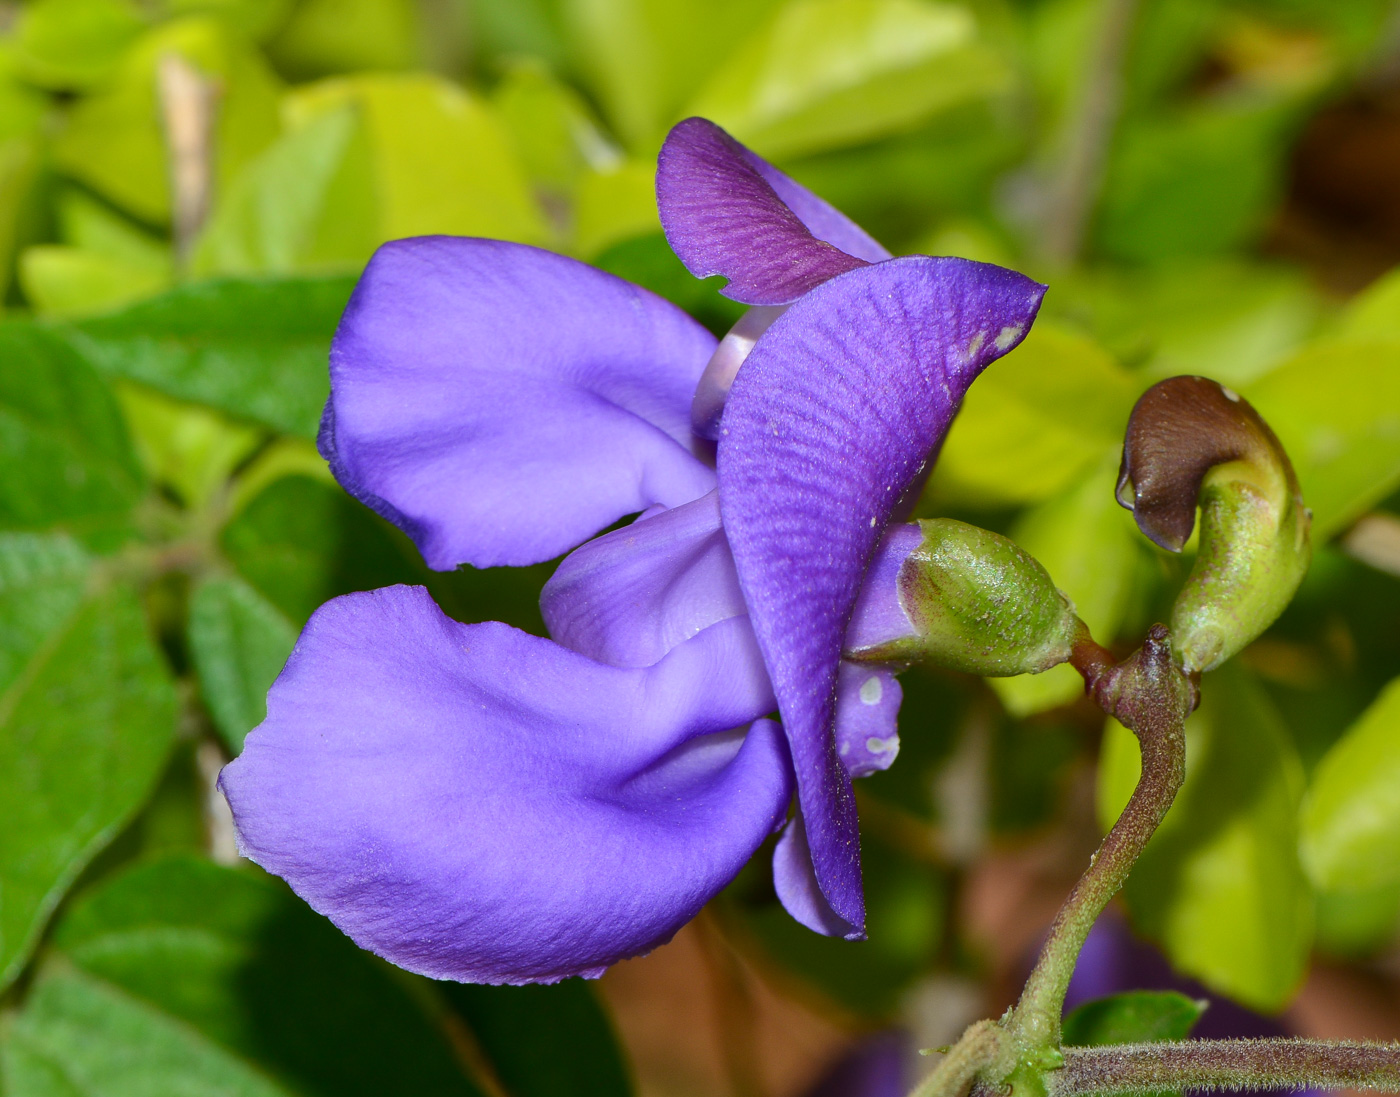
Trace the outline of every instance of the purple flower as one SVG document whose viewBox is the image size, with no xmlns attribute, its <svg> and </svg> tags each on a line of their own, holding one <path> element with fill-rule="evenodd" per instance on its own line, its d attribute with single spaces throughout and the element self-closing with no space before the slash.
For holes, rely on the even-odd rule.
<svg viewBox="0 0 1400 1097">
<path fill-rule="evenodd" d="M 501 241 L 429 237 L 386 244 L 368 265 L 335 337 L 321 447 L 343 487 L 408 533 L 433 568 L 534 564 L 573 549 L 541 595 L 552 642 L 501 625 L 452 622 L 417 588 L 398 587 L 337 598 L 316 612 L 268 697 L 268 716 L 221 778 L 245 855 L 277 874 L 364 947 L 428 976 L 486 982 L 546 981 L 589 974 L 664 942 L 730 879 L 786 817 L 795 788 L 800 807 L 776 848 L 775 879 L 786 908 L 811 928 L 857 937 L 864 927 L 851 779 L 893 760 L 900 692 L 890 668 L 852 664 L 843 652 L 910 632 L 893 579 L 918 530 L 892 523 L 899 500 L 920 478 L 970 380 L 1029 326 L 1044 288 L 1012 272 L 965 261 L 916 257 L 869 264 L 834 244 L 880 259 L 885 253 L 849 221 L 707 123 L 691 119 L 668 138 L 658 183 L 664 225 L 691 269 L 730 277 L 731 292 L 789 307 L 755 342 L 725 402 L 717 452 L 691 428 L 692 404 L 717 342 L 682 312 L 643 290 L 567 258 Z M 590 541 L 599 530 L 637 511 L 638 521 Z"/>
</svg>

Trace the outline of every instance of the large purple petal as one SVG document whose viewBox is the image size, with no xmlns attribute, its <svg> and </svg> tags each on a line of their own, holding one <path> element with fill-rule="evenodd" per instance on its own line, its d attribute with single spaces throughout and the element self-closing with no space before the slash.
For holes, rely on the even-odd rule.
<svg viewBox="0 0 1400 1097">
<path fill-rule="evenodd" d="M 558 556 L 622 516 L 658 504 L 676 507 L 714 487 L 713 471 L 691 453 L 690 406 L 696 384 L 717 343 L 710 334 L 679 309 L 644 290 L 564 256 L 509 242 L 451 237 L 425 237 L 388 243 L 370 260 L 331 345 L 331 389 L 319 445 L 345 489 L 410 534 L 431 567 L 525 565 Z"/>
<path fill-rule="evenodd" d="M 822 231 L 882 259 L 889 254 L 838 212 L 750 152 L 712 122 L 692 117 L 673 127 L 659 154 L 656 187 L 662 225 L 671 246 L 688 270 L 698 278 L 720 275 L 729 280 L 723 295 L 752 305 L 782 305 L 836 275 L 866 265 L 866 261 L 819 237 Z M 773 183 L 785 192 L 781 198 Z"/>
<path fill-rule="evenodd" d="M 571 975 L 597 975 L 609 964 L 663 943 L 729 881 L 783 817 L 792 792 L 789 762 L 781 732 L 768 720 L 736 732 L 772 708 L 773 698 L 750 632 L 743 621 L 721 623 L 678 646 L 654 668 L 633 671 L 604 665 L 499 623 L 464 625 L 446 618 L 421 588 L 396 587 L 337 598 L 315 614 L 269 695 L 268 716 L 221 778 L 244 854 L 279 876 L 361 945 L 408 969 L 436 978 L 486 982 L 552 981 Z"/>
<path fill-rule="evenodd" d="M 920 477 L 946 431 L 967 387 L 983 367 L 1021 341 L 1038 308 L 1045 288 L 1014 272 L 965 260 L 909 257 L 850 272 L 815 288 L 787 311 L 758 342 L 738 376 L 724 415 L 718 454 L 722 516 L 755 631 L 772 677 L 798 777 L 799 800 L 820 888 L 835 913 L 858 935 L 864 922 L 857 825 L 849 778 L 840 761 L 833 732 L 836 683 L 843 641 L 869 562 L 903 492 Z"/>
</svg>

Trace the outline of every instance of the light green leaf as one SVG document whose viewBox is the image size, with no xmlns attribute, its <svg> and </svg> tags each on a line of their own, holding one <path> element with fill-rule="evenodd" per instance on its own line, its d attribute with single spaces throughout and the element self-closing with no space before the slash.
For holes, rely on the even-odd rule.
<svg viewBox="0 0 1400 1097">
<path fill-rule="evenodd" d="M 1187 781 L 1162 826 L 1135 867 L 1124 891 L 1135 924 L 1164 947 L 1176 969 L 1256 1010 L 1271 1012 L 1283 1008 L 1304 977 L 1313 931 L 1313 898 L 1297 854 L 1297 815 L 1303 784 L 1301 765 L 1279 717 L 1262 688 L 1240 666 L 1229 664 L 1203 680 L 1201 706 L 1187 723 Z M 1099 815 L 1105 827 L 1118 815 L 1136 783 L 1140 765 L 1136 738 L 1114 721 L 1106 729 L 1099 775 Z"/>
<path fill-rule="evenodd" d="M 1339 318 L 1334 333 L 1338 338 L 1359 341 L 1400 340 L 1400 269 L 1396 269 L 1378 279 L 1350 302 Z"/>
<path fill-rule="evenodd" d="M 268 44 L 268 54 L 280 70 L 302 80 L 355 70 L 387 71 L 411 68 L 420 63 L 420 44 L 424 34 L 416 6 L 408 0 L 307 0 L 296 5 L 292 16 Z"/>
<path fill-rule="evenodd" d="M 76 102 L 53 148 L 57 166 L 133 214 L 156 224 L 167 220 L 170 212 L 169 170 L 157 90 L 157 69 L 162 56 L 177 54 L 219 85 L 215 158 L 218 191 L 224 190 L 247 162 L 278 136 L 280 83 L 251 46 L 214 19 L 190 18 L 162 25 L 140 38 L 125 55 L 115 77 L 96 94 Z"/>
<path fill-rule="evenodd" d="M 1316 936 L 1318 949 L 1334 956 L 1346 958 L 1360 958 L 1376 954 L 1400 937 L 1400 881 L 1371 888 L 1327 890 L 1318 892 Z"/>
<path fill-rule="evenodd" d="M 1319 888 L 1358 890 L 1400 883 L 1400 677 L 1392 681 L 1361 717 L 1325 755 L 1313 773 L 1301 817 L 1301 852 L 1310 876 Z"/>
<path fill-rule="evenodd" d="M 545 242 L 549 230 L 531 195 L 524 172 L 505 133 L 490 107 L 476 96 L 438 77 L 419 75 L 365 75 L 329 80 L 298 89 L 288 96 L 286 111 L 294 129 L 350 103 L 359 107 L 369 143 L 374 192 L 378 194 L 377 241 L 434 233 L 483 236 L 527 242 Z"/>
<path fill-rule="evenodd" d="M 730 56 L 737 44 L 771 12 L 779 0 L 563 0 L 562 7 L 574 51 L 574 61 L 614 130 L 637 156 L 650 157 L 659 145 L 666 127 L 684 116 L 684 106 L 713 71 Z"/>
<path fill-rule="evenodd" d="M 40 980 L 9 1030 L 4 1046 L 3 1077 L 7 1097 L 127 1097 L 138 1094 L 154 1097 L 177 1097 L 197 1093 L 204 1097 L 290 1097 L 288 1092 L 177 1021 L 111 987 L 76 972 L 56 972 Z"/>
<path fill-rule="evenodd" d="M 86 89 L 102 81 L 116 66 L 126 48 L 145 28 L 146 22 L 137 8 L 124 0 L 36 0 L 22 9 L 14 40 L 14 63 L 25 79 L 42 87 L 56 89 Z"/>
<path fill-rule="evenodd" d="M 119 516 L 127 512 L 142 492 L 142 477 L 113 397 L 99 376 L 58 337 L 30 323 L 12 322 L 0 325 L 0 359 L 7 364 L 0 377 L 0 526 L 36 528 Z"/>
<path fill-rule="evenodd" d="M 195 588 L 190 601 L 189 638 L 192 658 L 199 674 L 202 694 L 219 731 L 233 753 L 240 753 L 245 735 L 266 717 L 266 694 L 288 658 L 297 637 L 296 629 L 285 616 L 242 580 L 231 576 L 204 580 Z"/>
<path fill-rule="evenodd" d="M 256 41 L 262 41 L 272 32 L 279 30 L 285 23 L 288 12 L 293 6 L 293 0 L 165 0 L 172 15 L 207 15 L 215 17 L 241 34 Z"/>
<path fill-rule="evenodd" d="M 265 439 L 264 431 L 228 420 L 208 408 L 174 401 L 146 387 L 122 381 L 116 388 L 142 464 L 152 479 L 172 489 L 189 509 L 203 508 L 226 483 L 233 470 Z"/>
<path fill-rule="evenodd" d="M 1114 641 L 1136 593 L 1146 548 L 1129 512 L 1118 506 L 1113 493 L 1117 471 L 1117 457 L 1108 453 L 1088 475 L 1064 493 L 1027 511 L 1012 531 L 1013 539 L 1044 566 L 1056 584 L 1072 601 L 1078 614 L 1101 644 Z M 1011 713 L 1020 717 L 1070 702 L 1083 692 L 1083 679 L 1066 665 L 1038 675 L 987 680 Z"/>
<path fill-rule="evenodd" d="M 1202 1000 L 1194 1000 L 1176 991 L 1131 991 L 1087 1002 L 1077 1008 L 1063 1020 L 1062 1043 L 1068 1046 L 1095 1046 L 1185 1039 L 1204 1012 L 1208 1003 Z"/>
<path fill-rule="evenodd" d="M 0 293 L 9 289 L 13 265 L 12 259 L 18 237 L 24 235 L 24 224 L 30 211 L 36 183 L 40 177 L 41 152 L 38 140 L 32 136 L 14 136 L 0 140 Z M 5 111 L 5 90 L 0 88 L 0 114 Z"/>
<path fill-rule="evenodd" d="M 177 399 L 209 405 L 235 417 L 248 419 L 281 431 L 314 438 L 329 387 L 327 362 L 330 340 L 353 285 L 351 278 L 226 279 L 186 284 L 115 314 L 76 323 L 60 330 L 85 359 L 103 373 L 135 380 Z"/>
<path fill-rule="evenodd" d="M 140 266 L 86 249 L 59 245 L 37 245 L 24 250 L 19 261 L 19 281 L 25 296 L 38 314 L 50 317 L 72 317 L 100 313 L 150 296 L 168 287 L 171 281 L 171 270 Z"/>
<path fill-rule="evenodd" d="M 1400 486 L 1400 341 L 1323 343 L 1309 347 L 1244 390 L 1245 394 L 1280 438 L 1297 471 L 1305 501 L 1313 512 L 1313 539 L 1320 543 Z"/>
<path fill-rule="evenodd" d="M 603 134 L 577 92 L 553 78 L 538 60 L 526 60 L 513 63 L 492 93 L 492 103 L 508 131 L 523 166 L 535 184 L 557 194 L 569 194 L 582 173 L 590 168 L 596 171 L 615 169 L 621 162 L 622 154 Z"/>
<path fill-rule="evenodd" d="M 167 672 L 151 641 L 136 591 L 94 575 L 85 554 L 64 537 L 0 535 L 0 801 L 6 805 L 6 825 L 0 829 L 0 988 L 15 978 L 51 912 L 79 872 L 137 810 L 155 783 L 174 735 L 175 697 Z"/>
<path fill-rule="evenodd" d="M 966 7 L 929 0 L 789 0 L 716 71 L 685 112 L 709 117 L 769 157 L 788 157 L 872 139 L 912 127 L 940 110 L 1007 89 L 1011 72 L 1000 56 L 978 41 L 975 20 Z"/>
<path fill-rule="evenodd" d="M 654 187 L 654 166 L 637 161 L 627 161 L 609 170 L 586 172 L 580 180 L 576 193 L 572 253 L 591 260 L 614 244 L 658 232 L 660 225 Z"/>
<path fill-rule="evenodd" d="M 1035 325 L 1022 345 L 990 366 L 970 389 L 941 451 L 929 489 L 936 498 L 975 502 L 981 506 L 1042 501 L 1063 491 L 1120 445 L 1138 387 L 1133 377 L 1096 344 L 1059 326 L 1042 323 Z"/>
<path fill-rule="evenodd" d="M 97 1013 L 87 1037 L 89 1046 L 72 1056 L 85 1082 L 96 1085 L 106 1059 L 130 1059 L 112 1067 L 152 1073 L 139 1088 L 113 1092 L 189 1097 L 258 1081 L 262 1092 L 367 1097 L 398 1093 L 438 1097 L 477 1097 L 442 1033 L 419 1005 L 433 1002 L 433 988 L 372 959 L 275 881 L 257 872 L 218 866 L 190 855 L 140 863 L 78 899 L 56 928 L 52 941 L 59 956 L 39 977 L 40 995 L 49 979 L 69 979 L 85 988 L 86 998 L 112 1004 L 112 1012 L 146 1021 L 130 1049 L 109 1040 L 112 1031 Z M 28 1003 L 15 1020 L 30 1040 L 54 1051 L 83 1015 L 82 1002 L 68 1000 L 59 1009 Z M 204 1071 L 197 1086 L 165 1084 L 155 1068 L 176 1051 Z"/>
<path fill-rule="evenodd" d="M 376 229 L 378 213 L 370 164 L 370 149 L 358 106 L 347 102 L 313 118 L 285 134 L 243 169 L 211 216 L 196 245 L 191 267 L 196 274 L 294 273 L 333 270 L 359 271 L 381 239 Z"/>
</svg>

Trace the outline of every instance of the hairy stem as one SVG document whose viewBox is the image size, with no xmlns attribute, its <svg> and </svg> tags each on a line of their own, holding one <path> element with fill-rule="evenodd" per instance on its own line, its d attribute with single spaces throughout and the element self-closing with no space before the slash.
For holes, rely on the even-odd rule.
<svg viewBox="0 0 1400 1097">
<path fill-rule="evenodd" d="M 1119 889 L 1171 805 L 1185 778 L 1184 722 L 1195 703 L 1195 687 L 1176 669 L 1163 625 L 1152 629 L 1142 649 L 1122 664 L 1098 675 L 1091 681 L 1093 693 L 1103 708 L 1135 733 L 1141 748 L 1142 772 L 1132 797 L 1061 909 L 1010 1021 L 1025 1047 L 1056 1047 L 1060 1041 L 1060 1017 L 1065 994 L 1079 953 L 1097 917 Z"/>
<path fill-rule="evenodd" d="M 969 1027 L 959 1041 L 948 1050 L 939 1064 L 911 1093 L 909 1097 L 957 1097 L 967 1090 L 979 1073 L 1002 1058 L 1006 1042 L 1004 1033 L 996 1023 L 991 1021 L 980 1021 Z"/>
<path fill-rule="evenodd" d="M 1153 1043 L 1064 1049 L 1065 1067 L 1046 1075 L 1050 1097 L 1080 1097 L 1084 1095 L 1144 1095 L 1165 1090 L 1268 1089 L 1364 1089 L 1400 1093 L 1400 1043 L 1372 1044 L 1294 1039 L 1243 1039 Z"/>
</svg>

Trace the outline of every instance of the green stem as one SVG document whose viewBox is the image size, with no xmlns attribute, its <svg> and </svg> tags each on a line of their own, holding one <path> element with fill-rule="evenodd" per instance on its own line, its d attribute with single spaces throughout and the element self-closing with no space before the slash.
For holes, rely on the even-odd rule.
<svg viewBox="0 0 1400 1097">
<path fill-rule="evenodd" d="M 1174 665 L 1165 627 L 1155 625 L 1140 651 L 1119 666 L 1095 675 L 1090 682 L 1100 706 L 1137 734 L 1142 753 L 1142 774 L 1129 802 L 1057 915 L 1038 961 L 1008 1022 L 1024 1048 L 1053 1048 L 1059 1046 L 1061 1009 L 1076 959 L 1096 919 L 1121 886 L 1170 807 L 1185 778 L 1184 722 L 1195 702 L 1195 689 Z"/>
<path fill-rule="evenodd" d="M 1065 1067 L 1046 1076 L 1050 1097 L 1086 1097 L 1092 1095 L 1139 1097 L 1163 1091 L 1233 1089 L 1364 1089 L 1394 1093 L 1400 1092 L 1400 1043 L 1372 1044 L 1294 1039 L 1243 1039 L 1239 1040 L 1204 1040 L 1064 1049 Z"/>
</svg>

